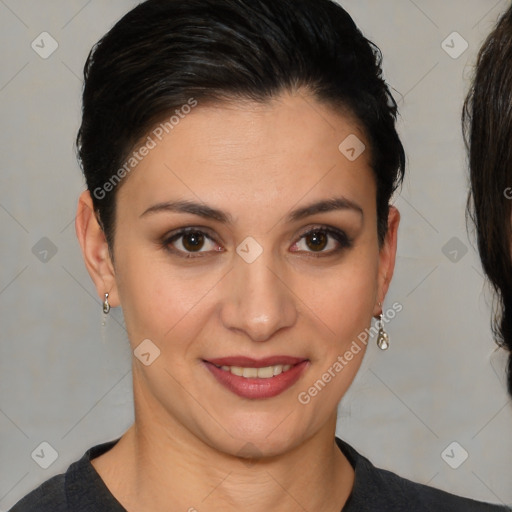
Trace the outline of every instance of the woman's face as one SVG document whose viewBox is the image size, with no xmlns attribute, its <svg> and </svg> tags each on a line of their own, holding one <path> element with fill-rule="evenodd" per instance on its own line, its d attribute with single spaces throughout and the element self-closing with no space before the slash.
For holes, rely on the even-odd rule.
<svg viewBox="0 0 512 512">
<path fill-rule="evenodd" d="M 244 447 L 253 446 L 254 452 L 272 455 L 293 448 L 322 429 L 334 429 L 337 405 L 359 369 L 364 349 L 340 367 L 335 365 L 378 313 L 393 271 L 398 212 L 392 207 L 389 236 L 381 249 L 377 242 L 376 187 L 367 149 L 354 161 L 354 135 L 367 145 L 363 133 L 351 119 L 307 96 L 286 94 L 269 104 L 237 103 L 196 107 L 163 138 L 150 150 L 118 190 L 113 274 L 95 278 L 100 296 L 108 290 L 111 304 L 122 306 L 131 346 L 146 364 L 134 359 L 134 385 L 137 420 L 171 433 L 184 432 L 223 452 L 237 454 Z M 308 392 L 320 378 L 324 384 Z"/>
</svg>

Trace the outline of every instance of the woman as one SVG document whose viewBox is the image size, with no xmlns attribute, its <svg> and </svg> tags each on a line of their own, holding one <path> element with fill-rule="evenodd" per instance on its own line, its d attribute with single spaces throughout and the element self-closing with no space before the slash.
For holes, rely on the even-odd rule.
<svg viewBox="0 0 512 512">
<path fill-rule="evenodd" d="M 11 510 L 214 511 L 248 510 L 371 511 L 481 511 L 502 509 L 417 484 L 376 467 L 335 435 L 337 405 L 352 382 L 361 363 L 371 318 L 380 317 L 379 346 L 387 347 L 381 313 L 394 268 L 399 212 L 388 204 L 403 175 L 405 154 L 395 129 L 396 105 L 381 77 L 380 52 L 362 36 L 346 12 L 330 0 L 149 0 L 128 13 L 95 47 L 86 64 L 82 123 L 78 138 L 79 154 L 88 186 L 78 204 L 76 230 L 87 268 L 102 299 L 105 315 L 111 307 L 122 306 L 132 350 L 135 423 L 121 438 L 92 448 L 64 474 L 50 479 Z"/>
<path fill-rule="evenodd" d="M 496 308 L 493 324 L 493 330 L 499 345 L 512 351 L 512 267 L 511 263 L 512 163 L 512 6 L 502 17 L 480 50 L 474 80 L 464 106 L 463 119 L 469 155 L 471 188 L 468 203 L 468 212 L 475 225 L 479 252 L 483 268 L 496 293 Z M 507 380 L 509 393 L 512 394 L 512 355 L 509 356 Z"/>
</svg>

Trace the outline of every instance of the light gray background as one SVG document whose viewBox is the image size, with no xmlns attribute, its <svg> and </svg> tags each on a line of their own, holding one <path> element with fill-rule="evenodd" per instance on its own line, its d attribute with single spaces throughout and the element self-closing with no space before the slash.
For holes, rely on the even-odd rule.
<svg viewBox="0 0 512 512">
<path fill-rule="evenodd" d="M 343 0 L 343 4 L 366 35 L 382 48 L 387 81 L 394 87 L 401 111 L 400 129 L 408 157 L 408 178 L 396 203 L 402 214 L 396 274 L 385 307 L 396 301 L 405 309 L 388 325 L 392 348 L 382 354 L 372 342 L 359 376 L 340 406 L 338 434 L 379 465 L 406 477 L 476 499 L 512 503 L 512 409 L 503 378 L 504 354 L 495 353 L 489 326 L 489 308 L 480 263 L 465 231 L 466 161 L 460 127 L 460 111 L 478 47 L 509 2 L 492 0 Z M 74 156 L 73 142 L 79 122 L 82 67 L 91 46 L 136 2 L 127 0 L 0 0 L 0 41 L 2 49 L 0 72 L 0 122 L 2 126 L 0 188 L 1 261 L 0 270 L 0 510 L 5 510 L 41 482 L 64 470 L 92 445 L 119 437 L 132 422 L 131 357 L 120 311 L 113 310 L 107 326 L 102 331 L 100 304 L 82 260 L 73 225 L 77 197 L 85 186 Z M 31 43 L 42 31 L 50 32 L 60 46 L 48 59 L 42 59 L 31 47 Z M 45 440 L 58 451 L 58 459 L 47 469 L 39 468 L 30 455 Z M 470 454 L 458 470 L 449 467 L 440 454 L 455 440 Z M 456 30 L 469 44 L 468 50 L 455 60 L 442 49 L 442 41 Z M 46 236 L 58 251 L 45 256 L 32 248 Z M 451 244 L 442 249 L 454 237 L 458 237 L 457 262 Z"/>
</svg>

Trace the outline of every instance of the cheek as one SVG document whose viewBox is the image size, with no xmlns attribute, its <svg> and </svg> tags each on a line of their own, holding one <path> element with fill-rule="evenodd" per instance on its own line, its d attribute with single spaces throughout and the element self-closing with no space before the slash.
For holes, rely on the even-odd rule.
<svg viewBox="0 0 512 512">
<path fill-rule="evenodd" d="M 312 372 L 299 391 L 298 400 L 307 407 L 314 407 L 318 417 L 323 417 L 329 413 L 341 399 L 350 386 L 360 367 L 366 350 L 369 329 L 377 294 L 377 276 L 378 269 L 377 258 L 359 254 L 330 272 L 328 277 L 310 280 L 310 284 L 314 282 L 314 292 L 303 283 L 303 292 L 307 297 L 305 313 L 312 323 L 310 327 L 312 332 L 318 333 L 318 337 L 314 337 L 316 344 L 312 352 L 313 360 Z"/>
<path fill-rule="evenodd" d="M 318 323 L 322 323 L 326 327 L 325 331 L 336 340 L 337 345 L 348 343 L 367 327 L 371 320 L 377 294 L 378 258 L 354 253 L 344 262 L 333 268 L 327 273 L 316 275 L 301 276 L 298 282 L 298 294 L 303 301 L 306 311 L 310 310 L 314 312 Z"/>
<path fill-rule="evenodd" d="M 222 278 L 222 273 L 215 271 L 202 272 L 171 265 L 165 259 L 165 255 L 161 258 L 143 251 L 132 250 L 118 260 L 119 271 L 116 272 L 118 289 L 127 329 L 131 340 L 135 343 L 140 339 L 150 338 L 162 348 L 166 341 L 179 333 L 178 340 L 172 343 L 184 344 L 195 336 L 194 329 L 200 327 L 199 317 L 203 317 L 211 312 L 215 286 Z"/>
</svg>

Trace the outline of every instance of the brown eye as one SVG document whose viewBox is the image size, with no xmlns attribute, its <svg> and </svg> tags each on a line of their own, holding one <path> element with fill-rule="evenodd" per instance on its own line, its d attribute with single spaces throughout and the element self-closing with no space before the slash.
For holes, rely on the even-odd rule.
<svg viewBox="0 0 512 512">
<path fill-rule="evenodd" d="M 218 252 L 220 249 L 211 236 L 197 229 L 186 229 L 178 232 L 163 241 L 163 245 L 166 249 L 175 254 L 186 257 L 202 256 L 206 253 Z"/>
<path fill-rule="evenodd" d="M 328 237 L 325 232 L 315 231 L 310 233 L 305 237 L 306 243 L 309 248 L 314 251 L 322 251 L 327 245 L 328 241 Z"/>
<path fill-rule="evenodd" d="M 308 253 L 314 256 L 324 256 L 333 255 L 352 247 L 352 242 L 344 231 L 331 227 L 317 227 L 305 233 L 300 237 L 299 241 L 295 243 L 291 249 L 294 252 Z"/>
<path fill-rule="evenodd" d="M 191 232 L 183 235 L 182 243 L 184 248 L 188 251 L 193 252 L 201 249 L 204 244 L 204 235 L 198 232 Z"/>
</svg>

